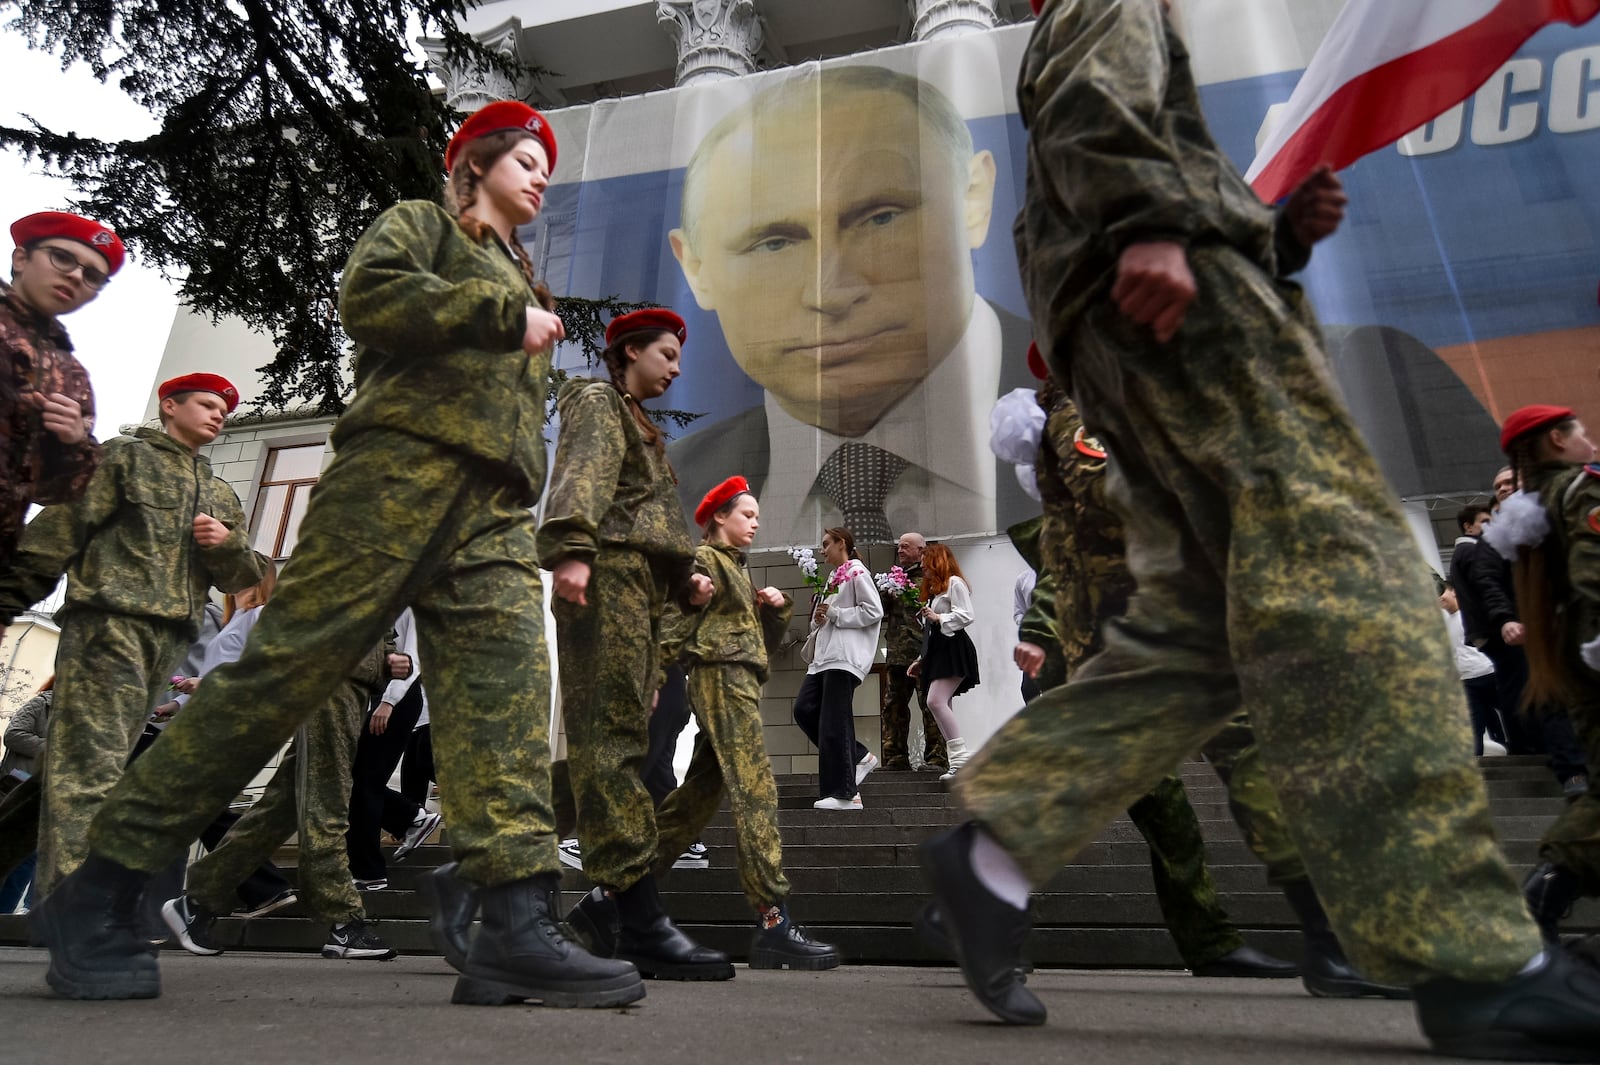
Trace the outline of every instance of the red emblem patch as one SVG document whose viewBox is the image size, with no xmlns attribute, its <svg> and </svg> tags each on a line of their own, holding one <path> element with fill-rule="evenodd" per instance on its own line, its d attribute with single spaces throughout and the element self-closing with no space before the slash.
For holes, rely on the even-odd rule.
<svg viewBox="0 0 1600 1065">
<path fill-rule="evenodd" d="M 98 246 L 109 246 L 113 241 L 113 235 L 105 230 L 101 230 L 93 235 L 90 241 L 91 245 Z"/>
<path fill-rule="evenodd" d="M 1074 447 L 1080 453 L 1088 457 L 1098 460 L 1106 459 L 1106 452 L 1098 440 L 1092 436 L 1087 434 L 1085 427 L 1080 426 L 1077 430 L 1074 437 Z"/>
<path fill-rule="evenodd" d="M 1595 507 L 1587 515 L 1587 524 L 1590 530 L 1595 533 L 1600 535 L 1600 507 Z"/>
</svg>

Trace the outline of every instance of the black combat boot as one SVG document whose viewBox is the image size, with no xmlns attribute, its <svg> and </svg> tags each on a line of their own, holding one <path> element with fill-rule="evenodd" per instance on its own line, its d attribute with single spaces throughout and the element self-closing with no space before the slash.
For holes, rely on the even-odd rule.
<svg viewBox="0 0 1600 1065">
<path fill-rule="evenodd" d="M 968 987 L 986 1008 L 1010 1025 L 1040 1025 L 1046 1021 L 1046 1008 L 1024 984 L 1022 946 L 1032 928 L 1027 910 L 1014 907 L 988 890 L 973 870 L 970 851 L 978 829 L 972 821 L 933 837 L 920 846 L 918 857 Z"/>
<path fill-rule="evenodd" d="M 463 971 L 470 944 L 470 929 L 478 909 L 477 891 L 458 876 L 459 863 L 453 862 L 418 875 L 415 889 L 429 907 L 429 933 L 431 941 L 453 968 Z"/>
<path fill-rule="evenodd" d="M 616 956 L 635 964 L 643 976 L 664 979 L 694 981 L 716 981 L 732 979 L 736 972 L 727 954 L 699 945 L 677 928 L 665 911 L 654 874 L 647 873 L 629 888 L 613 895 L 620 926 Z"/>
<path fill-rule="evenodd" d="M 1365 977 L 1351 966 L 1333 930 L 1310 880 L 1301 880 L 1283 886 L 1284 895 L 1300 920 L 1305 948 L 1300 968 L 1303 985 L 1313 996 L 1341 998 L 1378 997 L 1393 999 L 1411 999 L 1410 988 L 1378 983 Z"/>
<path fill-rule="evenodd" d="M 140 933 L 140 901 L 149 876 L 92 853 L 79 868 L 62 880 L 29 917 L 35 933 L 51 954 L 46 980 L 59 995 L 70 999 L 103 1000 L 159 997 L 160 988 L 159 970 L 153 947 Z"/>
<path fill-rule="evenodd" d="M 1465 1058 L 1565 1062 L 1600 1062 L 1600 970 L 1557 949 L 1546 948 L 1532 967 L 1503 982 L 1490 984 L 1442 978 L 1419 985 L 1414 991 L 1419 1024 L 1437 1052 Z"/>
<path fill-rule="evenodd" d="M 1575 902 L 1582 894 L 1581 879 L 1570 870 L 1550 862 L 1542 862 L 1530 874 L 1521 887 L 1529 909 L 1538 924 L 1547 945 L 1559 945 L 1560 939 L 1559 925 L 1562 919 L 1569 915 Z"/>
<path fill-rule="evenodd" d="M 788 913 L 785 902 L 764 909 L 758 918 L 758 927 L 751 944 L 748 964 L 751 969 L 825 970 L 839 966 L 841 959 L 837 947 L 808 939 L 803 928 L 794 924 Z"/>
<path fill-rule="evenodd" d="M 615 901 L 601 887 L 595 886 L 568 913 L 566 922 L 591 953 L 598 957 L 617 958 L 617 945 L 620 934 L 620 918 Z"/>
<path fill-rule="evenodd" d="M 451 1000 L 457 1004 L 504 1005 L 533 1000 L 549 1006 L 604 1008 L 635 1002 L 646 994 L 637 970 L 626 962 L 597 958 L 563 936 L 555 911 L 555 894 L 560 875 L 546 873 L 477 891 L 482 910 L 482 925 L 468 952 Z"/>
</svg>

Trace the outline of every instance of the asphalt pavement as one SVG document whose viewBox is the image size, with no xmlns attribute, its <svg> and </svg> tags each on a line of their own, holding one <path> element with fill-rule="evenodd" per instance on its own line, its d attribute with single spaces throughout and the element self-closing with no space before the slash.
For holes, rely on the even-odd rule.
<svg viewBox="0 0 1600 1065">
<path fill-rule="evenodd" d="M 0 1061 L 7 1065 L 281 1063 L 476 1065 L 495 1062 L 641 1065 L 807 1063 L 822 1065 L 1032 1065 L 1155 1063 L 1178 1065 L 1312 1065 L 1431 1060 L 1407 1002 L 1315 1000 L 1293 980 L 1200 979 L 1173 971 L 1038 970 L 1028 980 L 1051 1012 L 1043 1028 L 1015 1029 L 992 1023 L 952 968 L 851 966 L 820 973 L 751 971 L 740 965 L 735 981 L 719 984 L 651 983 L 640 1005 L 603 1011 L 450 1005 L 455 974 L 437 957 L 404 957 L 387 962 L 325 960 L 313 955 L 233 952 L 209 959 L 169 950 L 162 954 L 163 995 L 154 1001 L 73 1003 L 53 997 L 44 982 L 45 954 L 40 949 L 4 948 L 0 950 Z"/>
</svg>

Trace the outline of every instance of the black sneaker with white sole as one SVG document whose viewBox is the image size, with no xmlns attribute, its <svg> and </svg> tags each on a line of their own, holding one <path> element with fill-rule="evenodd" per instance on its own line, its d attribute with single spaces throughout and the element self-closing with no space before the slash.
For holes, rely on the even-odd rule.
<svg viewBox="0 0 1600 1065">
<path fill-rule="evenodd" d="M 580 841 L 574 837 L 559 841 L 558 848 L 558 856 L 562 864 L 574 869 L 582 871 L 583 866 Z"/>
<path fill-rule="evenodd" d="M 161 907 L 163 920 L 185 950 L 197 955 L 208 956 L 220 955 L 224 950 L 214 939 L 214 926 L 217 915 L 185 894 L 169 900 Z"/>
<path fill-rule="evenodd" d="M 424 842 L 442 823 L 442 814 L 422 809 L 408 829 L 401 843 L 392 854 L 391 860 L 397 862 L 404 860 L 407 856 Z"/>
<path fill-rule="evenodd" d="M 235 910 L 233 916 L 245 919 L 253 919 L 261 917 L 294 904 L 297 900 L 297 895 L 294 889 L 288 888 L 262 901 L 252 904 L 247 904 Z"/>
<path fill-rule="evenodd" d="M 373 932 L 364 920 L 358 919 L 335 925 L 330 930 L 327 941 L 321 951 L 323 958 L 338 959 L 387 960 L 397 957 L 397 952 Z"/>
<path fill-rule="evenodd" d="M 709 869 L 709 860 L 707 848 L 703 843 L 698 841 L 689 845 L 674 862 L 672 868 L 677 870 L 692 869 Z"/>
</svg>

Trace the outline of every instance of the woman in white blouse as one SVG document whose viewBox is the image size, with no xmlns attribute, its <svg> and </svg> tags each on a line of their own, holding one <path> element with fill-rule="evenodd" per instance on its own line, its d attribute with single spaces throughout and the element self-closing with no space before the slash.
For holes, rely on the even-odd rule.
<svg viewBox="0 0 1600 1065">
<path fill-rule="evenodd" d="M 979 671 L 975 646 L 965 630 L 974 620 L 970 590 L 952 552 L 941 543 L 927 546 L 922 559 L 923 572 L 920 593 L 925 605 L 920 614 L 924 628 L 922 655 L 907 671 L 919 679 L 926 703 L 945 738 L 950 766 L 942 779 L 951 780 L 970 756 L 951 705 L 954 698 L 979 684 Z"/>
</svg>

